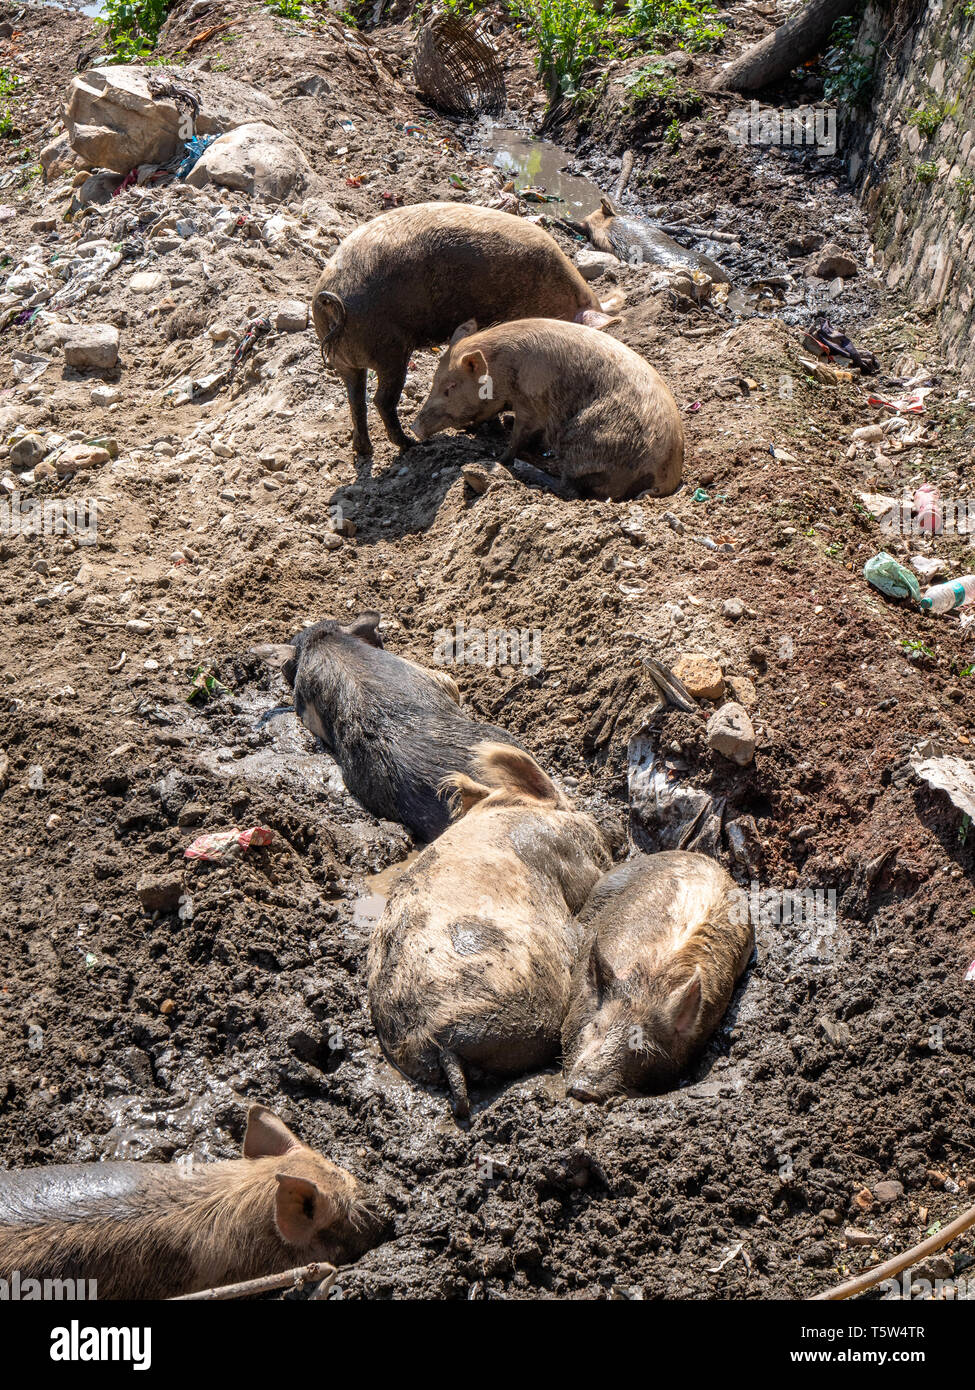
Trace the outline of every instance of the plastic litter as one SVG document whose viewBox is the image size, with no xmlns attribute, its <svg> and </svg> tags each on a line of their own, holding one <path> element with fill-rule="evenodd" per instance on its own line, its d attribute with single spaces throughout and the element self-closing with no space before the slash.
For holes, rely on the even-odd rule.
<svg viewBox="0 0 975 1390">
<path fill-rule="evenodd" d="M 870 584 L 892 598 L 910 597 L 916 600 L 920 597 L 920 585 L 915 576 L 902 566 L 888 552 L 880 552 L 865 563 L 863 570 L 864 576 Z"/>
<path fill-rule="evenodd" d="M 954 580 L 935 585 L 927 589 L 919 601 L 920 606 L 925 612 L 938 614 L 969 605 L 975 601 L 975 575 L 967 575 Z"/>
<path fill-rule="evenodd" d="M 237 857 L 252 846 L 266 846 L 272 842 L 274 834 L 272 830 L 259 825 L 243 831 L 234 828 L 230 830 L 203 835 L 194 840 L 184 853 L 185 858 L 219 863 Z"/>
<path fill-rule="evenodd" d="M 900 413 L 921 413 L 924 408 L 924 398 L 934 388 L 928 387 L 922 387 L 904 396 L 897 398 L 889 398 L 878 395 L 868 395 L 867 401 L 871 406 L 882 407 Z"/>
<path fill-rule="evenodd" d="M 943 528 L 943 524 L 940 501 L 940 492 L 934 484 L 923 484 L 914 492 L 913 503 L 918 524 L 922 533 L 930 535 L 940 534 Z"/>
</svg>

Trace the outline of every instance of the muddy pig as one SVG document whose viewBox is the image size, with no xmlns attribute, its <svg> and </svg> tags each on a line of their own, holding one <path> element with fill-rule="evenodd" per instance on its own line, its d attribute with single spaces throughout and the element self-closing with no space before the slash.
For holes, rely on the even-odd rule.
<svg viewBox="0 0 975 1390">
<path fill-rule="evenodd" d="M 682 246 L 652 223 L 642 219 L 627 218 L 618 215 L 609 199 L 602 198 L 598 209 L 579 223 L 568 221 L 567 225 L 587 236 L 596 249 L 616 255 L 620 260 L 636 265 L 645 264 L 666 269 L 681 267 L 704 272 L 717 284 L 729 283 L 728 273 L 712 259 Z"/>
<path fill-rule="evenodd" d="M 459 819 L 397 879 L 369 946 L 367 968 L 370 1009 L 380 1044 L 388 1060 L 408 1077 L 427 1085 L 446 1080 L 455 1116 L 469 1114 L 466 1066 L 472 1063 L 490 1073 L 513 1075 L 547 1064 L 558 1054 L 560 1029 L 568 1005 L 572 964 L 580 941 L 572 918 L 612 859 L 602 832 L 588 815 L 578 812 L 525 751 L 487 742 L 474 751 L 474 779 L 460 772 L 448 779 Z"/>
<path fill-rule="evenodd" d="M 367 428 L 366 371 L 374 368 L 379 379 L 374 401 L 391 441 L 402 450 L 413 442 L 402 428 L 396 411 L 413 349 L 445 343 L 459 323 L 472 317 L 486 324 L 534 314 L 586 322 L 598 328 L 608 325 L 622 298 L 618 296 L 604 306 L 555 242 L 543 229 L 508 213 L 452 203 L 428 203 L 391 210 L 360 226 L 342 242 L 318 280 L 312 300 L 313 317 L 323 352 L 346 386 L 351 411 L 355 454 L 367 457 L 372 451 Z"/>
<path fill-rule="evenodd" d="M 508 407 L 514 411 L 514 429 L 501 463 L 512 463 L 519 450 L 533 441 L 554 456 L 535 460 L 548 472 L 570 482 L 583 494 L 601 499 L 624 500 L 646 490 L 659 497 L 673 492 L 681 481 L 684 450 L 683 427 L 675 400 L 660 376 L 642 357 L 610 337 L 585 326 L 540 318 L 528 318 L 478 331 L 473 320 L 458 327 L 437 370 L 431 390 L 414 423 L 419 439 L 426 439 L 442 429 L 483 422 Z"/>
<path fill-rule="evenodd" d="M 0 1277 L 9 1280 L 14 1270 L 24 1279 L 96 1280 L 98 1299 L 162 1299 L 278 1272 L 316 1261 L 346 1264 L 376 1243 L 382 1230 L 354 1177 L 299 1141 L 277 1116 L 258 1104 L 249 1108 L 242 1159 L 210 1163 L 165 1164 L 124 1161 L 55 1166 L 0 1173 Z"/>
<path fill-rule="evenodd" d="M 672 1087 L 717 1026 L 754 949 L 754 934 L 748 911 L 730 876 L 715 861 L 696 853 L 672 851 L 638 856 L 611 870 L 597 885 L 578 919 L 588 941 L 573 971 L 572 1002 L 563 1026 L 563 1052 L 568 1094 L 583 1101 L 603 1101 L 613 1095 Z"/>
<path fill-rule="evenodd" d="M 256 653 L 281 666 L 284 677 L 294 690 L 296 713 L 308 729 L 321 739 L 337 761 L 349 792 L 373 815 L 402 823 L 417 839 L 430 840 L 442 832 L 450 821 L 449 807 L 441 789 L 446 775 L 455 770 L 470 770 L 472 746 L 485 740 L 517 744 L 516 740 L 499 728 L 470 720 L 457 705 L 457 687 L 445 672 L 429 671 L 384 649 L 378 629 L 380 614 L 368 611 L 346 626 L 328 619 L 298 633 L 290 645 L 256 647 Z"/>
</svg>

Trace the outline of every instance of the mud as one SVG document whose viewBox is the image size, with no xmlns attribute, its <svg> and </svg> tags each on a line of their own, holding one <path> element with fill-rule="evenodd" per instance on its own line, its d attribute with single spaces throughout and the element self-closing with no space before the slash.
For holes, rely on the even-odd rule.
<svg viewBox="0 0 975 1390">
<path fill-rule="evenodd" d="M 116 436 L 119 460 L 70 481 L 44 484 L 50 494 L 104 497 L 96 545 L 79 547 L 72 536 L 0 537 L 0 1160 L 6 1166 L 111 1158 L 234 1157 L 247 1099 L 279 1112 L 295 1133 L 386 1195 L 395 1214 L 390 1240 L 343 1273 L 345 1298 L 802 1298 L 906 1245 L 974 1200 L 972 837 L 945 796 L 919 784 L 906 764 L 920 737 L 967 756 L 973 727 L 971 635 L 956 615 L 926 620 L 865 585 L 867 557 L 891 543 L 864 512 L 863 490 L 900 495 L 923 478 L 965 497 L 975 421 L 961 382 L 931 354 L 932 324 L 883 291 L 840 165 L 749 150 L 729 155 L 702 117 L 677 154 L 650 126 L 598 124 L 559 131 L 575 172 L 606 191 L 626 144 L 638 143 L 626 212 L 657 218 L 675 235 L 714 257 L 741 283 L 784 274 L 756 318 L 681 310 L 642 270 L 616 272 L 628 306 L 614 331 L 661 370 L 686 421 L 686 486 L 674 497 L 634 505 L 568 501 L 507 476 L 481 496 L 463 480 L 465 464 L 497 458 L 504 443 L 493 434 L 445 436 L 399 457 L 379 435 L 372 470 L 355 472 L 341 383 L 323 372 L 313 334 L 278 334 L 260 349 L 254 369 L 212 401 L 176 406 L 159 389 L 200 358 L 202 372 L 223 363 L 205 329 L 221 321 L 239 329 L 283 298 L 306 298 L 330 239 L 273 252 L 261 235 L 211 256 L 203 241 L 158 258 L 168 284 L 154 299 L 133 296 L 121 266 L 78 317 L 117 323 L 123 336 L 119 407 L 90 404 L 90 388 L 53 353 L 53 365 L 30 387 L 13 385 L 13 350 L 32 350 L 29 330 L 0 334 L 1 403 L 36 412 L 45 430 Z M 704 652 L 753 686 L 756 761 L 744 770 L 712 756 L 698 715 L 666 709 L 651 727 L 688 777 L 753 818 L 761 846 L 760 870 L 723 856 L 743 887 L 835 893 L 835 923 L 759 923 L 757 953 L 712 1044 L 676 1091 L 600 1108 L 567 1101 L 556 1069 L 503 1084 L 475 1083 L 470 1124 L 451 1120 L 443 1094 L 426 1094 L 382 1060 L 368 1019 L 364 975 L 370 879 L 414 850 L 400 826 L 374 821 L 350 801 L 335 766 L 291 715 L 282 681 L 246 654 L 319 616 L 379 608 L 390 649 L 429 665 L 439 629 L 540 630 L 543 667 L 452 667 L 469 710 L 521 739 L 626 851 L 627 746 L 658 699 L 640 656 Z M 232 26 L 193 57 L 294 103 L 304 142 L 346 230 L 379 210 L 385 190 L 412 200 L 488 197 L 497 184 L 483 157 L 407 89 L 409 29 L 383 26 L 369 36 L 385 63 L 332 27 L 298 26 L 228 0 Z M 2 147 L 3 239 L 13 261 L 40 240 L 49 253 L 81 229 L 57 220 L 54 231 L 32 232 L 38 218 L 61 217 L 70 180 L 45 188 L 29 171 L 80 55 L 92 46 L 86 20 L 34 9 L 0 42 L 0 64 L 31 69 L 31 90 L 17 107 L 23 142 Z M 813 383 L 799 365 L 798 331 L 826 307 L 885 371 L 871 386 L 894 390 L 892 378 L 926 366 L 938 379 L 922 420 L 936 429 L 931 441 L 875 461 L 848 457 L 850 434 L 876 417 L 857 387 Z M 806 231 L 828 230 L 850 248 L 861 269 L 832 302 L 801 274 L 805 253 L 789 248 Z M 266 825 L 274 840 L 223 865 L 184 860 L 191 839 L 209 830 Z M 530 128 L 542 102 L 519 37 L 499 25 L 511 64 L 514 125 Z M 177 874 L 182 900 L 178 912 L 147 914 L 135 891 L 143 875 Z M 417 352 L 404 397 L 404 421 L 427 392 L 437 358 Z M 207 702 L 186 702 L 193 670 L 203 662 L 226 688 Z M 94 213 L 85 228 L 124 236 L 120 220 L 138 201 Z M 161 46 L 177 54 L 194 31 L 181 6 Z M 923 543 L 967 572 L 963 537 Z M 870 1191 L 884 1178 L 904 1184 L 904 1196 L 885 1206 Z M 325 541 L 337 505 L 356 533 Z M 319 74 L 331 96 L 298 94 L 298 82 Z M 713 228 L 733 242 L 672 232 Z M 150 194 L 167 213 L 181 195 Z M 249 215 L 242 194 L 217 200 Z M 876 1237 L 852 1247 L 849 1225 Z M 230 440 L 231 455 L 214 454 L 213 440 Z"/>
</svg>

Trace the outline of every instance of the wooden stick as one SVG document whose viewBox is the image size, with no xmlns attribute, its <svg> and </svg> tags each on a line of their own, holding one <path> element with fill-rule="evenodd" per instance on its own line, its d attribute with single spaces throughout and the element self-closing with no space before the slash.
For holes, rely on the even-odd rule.
<svg viewBox="0 0 975 1390">
<path fill-rule="evenodd" d="M 290 1286 L 300 1288 L 309 1282 L 320 1280 L 332 1286 L 339 1271 L 328 1262 L 318 1262 L 272 1275 L 219 1287 L 210 1288 L 174 1298 L 166 1301 L 204 1301 L 225 1300 L 252 1296 Z"/>
<path fill-rule="evenodd" d="M 975 1206 L 972 1206 L 941 1231 L 902 1254 L 891 1259 L 869 1271 L 817 1295 L 810 1301 L 836 1301 L 848 1299 L 899 1273 L 945 1246 L 975 1224 Z"/>
</svg>

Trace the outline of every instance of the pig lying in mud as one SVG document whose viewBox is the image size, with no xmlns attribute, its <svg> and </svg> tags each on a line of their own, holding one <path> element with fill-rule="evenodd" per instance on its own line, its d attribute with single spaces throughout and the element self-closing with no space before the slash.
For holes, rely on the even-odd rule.
<svg viewBox="0 0 975 1390">
<path fill-rule="evenodd" d="M 391 441 L 402 450 L 413 442 L 403 429 L 396 413 L 412 351 L 446 342 L 457 325 L 470 317 L 487 324 L 532 315 L 587 322 L 597 328 L 607 326 L 619 300 L 603 305 L 553 239 L 538 226 L 504 212 L 450 203 L 428 203 L 388 211 L 357 228 L 338 248 L 316 284 L 312 302 L 313 317 L 324 355 L 346 385 L 351 412 L 355 454 L 368 457 L 372 452 L 367 425 L 366 384 L 368 368 L 377 371 L 378 385 L 374 400 Z"/>
<path fill-rule="evenodd" d="M 460 325 L 438 367 L 431 390 L 413 425 L 421 441 L 443 429 L 481 423 L 509 408 L 514 411 L 514 429 L 501 463 L 511 463 L 522 448 L 534 440 L 554 456 L 535 460 L 548 472 L 574 485 L 582 495 L 622 501 L 644 491 L 658 497 L 672 493 L 681 482 L 685 437 L 676 402 L 660 376 L 642 357 L 609 336 L 585 326 L 541 318 L 528 318 L 479 331 L 473 321 Z"/>
<path fill-rule="evenodd" d="M 465 1067 L 472 1063 L 488 1072 L 512 1076 L 546 1064 L 558 1054 L 560 1029 L 569 1001 L 570 977 L 579 937 L 572 919 L 611 859 L 604 836 L 590 816 L 576 810 L 526 752 L 488 742 L 475 750 L 475 780 L 460 772 L 448 779 L 461 816 L 396 882 L 370 943 L 367 970 L 371 1014 L 384 1055 L 405 1075 L 424 1084 L 447 1083 L 455 1116 L 470 1113 Z"/>
<path fill-rule="evenodd" d="M 603 1101 L 614 1095 L 672 1087 L 717 1026 L 754 949 L 753 926 L 731 878 L 715 861 L 696 853 L 671 851 L 636 857 L 611 870 L 599 881 L 580 915 L 578 924 L 589 935 L 573 974 L 571 1005 L 563 1026 L 563 1051 L 568 1095 L 584 1101 Z"/>
<path fill-rule="evenodd" d="M 293 688 L 296 714 L 310 731 L 322 740 L 337 761 L 349 792 L 373 815 L 402 823 L 419 840 L 432 840 L 447 827 L 451 813 L 441 786 L 450 772 L 471 769 L 473 746 L 485 740 L 517 744 L 504 730 L 471 720 L 459 708 L 457 687 L 445 672 L 429 671 L 384 649 L 378 629 L 380 614 L 368 611 L 346 626 L 327 619 L 298 633 L 291 644 L 254 648 L 259 655 L 281 666 L 284 677 Z"/>
<path fill-rule="evenodd" d="M 681 245 L 653 224 L 643 219 L 627 218 L 617 214 L 609 199 L 602 198 L 598 209 L 578 223 L 567 219 L 566 224 L 587 237 L 596 249 L 613 254 L 626 263 L 668 269 L 680 267 L 704 272 L 717 284 L 729 283 L 728 273 L 713 260 Z"/>
<path fill-rule="evenodd" d="M 363 1202 L 363 1193 L 353 1176 L 299 1141 L 276 1116 L 258 1104 L 249 1109 L 242 1159 L 204 1164 L 165 1164 L 122 1161 L 45 1167 L 0 1174 L 0 1277 L 8 1280 L 15 1269 L 21 1278 L 96 1280 L 98 1299 L 162 1299 L 282 1271 L 316 1261 L 346 1264 L 378 1242 L 380 1222 Z"/>
</svg>

